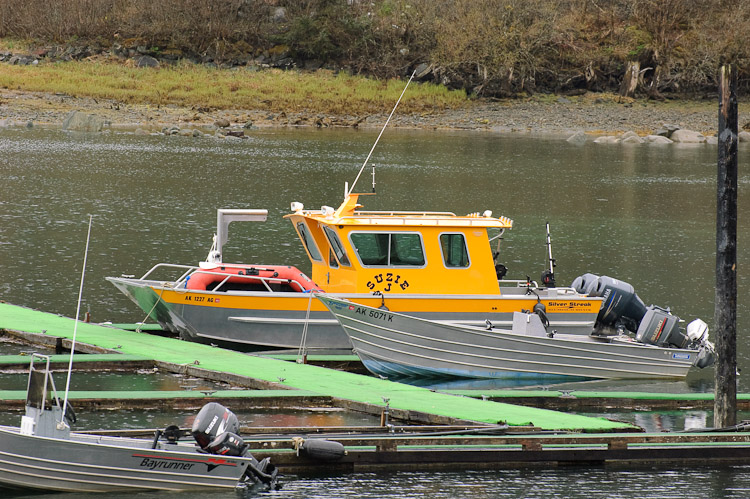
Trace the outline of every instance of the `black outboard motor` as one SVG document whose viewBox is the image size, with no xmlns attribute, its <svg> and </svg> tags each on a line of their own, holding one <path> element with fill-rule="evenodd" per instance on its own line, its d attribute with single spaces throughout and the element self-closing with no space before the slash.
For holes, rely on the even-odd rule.
<svg viewBox="0 0 750 499">
<path fill-rule="evenodd" d="M 225 432 L 220 434 L 203 449 L 212 454 L 215 454 L 231 456 L 244 456 L 248 446 L 240 436 L 234 433 L 229 432 Z"/>
<path fill-rule="evenodd" d="M 631 331 L 636 331 L 647 310 L 645 305 L 635 292 L 631 285 L 623 281 L 606 276 L 597 276 L 593 274 L 585 274 L 576 278 L 571 285 L 576 291 L 594 297 L 602 297 L 603 301 L 597 319 L 597 326 L 604 326 L 617 327 L 618 322 Z"/>
<path fill-rule="evenodd" d="M 251 465 L 246 469 L 245 478 L 257 483 L 262 483 L 271 488 L 277 488 L 276 482 L 278 471 L 274 465 L 270 463 L 270 458 L 265 458 L 261 461 L 257 461 L 247 450 L 248 446 L 239 435 L 239 422 L 235 414 L 220 404 L 212 402 L 204 405 L 197 415 L 192 427 L 191 433 L 202 450 L 211 454 L 243 457 L 251 459 Z"/>
<path fill-rule="evenodd" d="M 235 434 L 239 433 L 239 422 L 236 416 L 231 411 L 220 404 L 213 402 L 204 405 L 197 415 L 192 427 L 191 433 L 200 447 L 205 450 L 218 435 L 227 432 Z"/>
</svg>

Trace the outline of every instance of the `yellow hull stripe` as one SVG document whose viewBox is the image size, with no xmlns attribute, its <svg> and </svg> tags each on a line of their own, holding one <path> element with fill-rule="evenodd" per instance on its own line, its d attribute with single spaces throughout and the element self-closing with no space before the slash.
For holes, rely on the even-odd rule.
<svg viewBox="0 0 750 499">
<path fill-rule="evenodd" d="M 313 298 L 311 303 L 309 294 L 301 294 L 297 297 L 281 296 L 244 296 L 228 295 L 221 293 L 179 292 L 171 290 L 163 290 L 151 287 L 155 294 L 161 294 L 161 301 L 176 305 L 191 305 L 212 308 L 244 309 L 251 310 L 307 311 L 309 305 L 311 311 L 323 311 L 327 310 L 319 300 Z M 385 297 L 386 306 L 393 311 L 419 312 L 508 313 L 525 309 L 531 310 L 538 301 L 536 297 L 464 298 L 458 297 L 424 297 L 406 298 L 402 296 Z M 545 305 L 547 313 L 598 313 L 601 303 L 601 299 L 579 299 L 563 300 L 557 298 L 540 300 Z M 377 307 L 382 302 L 380 297 L 356 298 L 357 303 Z"/>
</svg>

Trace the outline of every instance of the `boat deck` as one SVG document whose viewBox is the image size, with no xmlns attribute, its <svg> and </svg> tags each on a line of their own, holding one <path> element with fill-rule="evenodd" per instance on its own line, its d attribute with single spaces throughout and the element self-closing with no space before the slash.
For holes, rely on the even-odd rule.
<svg viewBox="0 0 750 499">
<path fill-rule="evenodd" d="M 587 432 L 635 431 L 635 427 L 626 423 L 541 409 L 453 395 L 367 376 L 237 352 L 195 343 L 87 323 L 79 323 L 76 350 L 89 353 L 121 354 L 142 359 L 152 359 L 159 368 L 220 381 L 225 381 L 256 389 L 290 390 L 330 397 L 336 406 L 368 412 L 383 409 L 388 404 L 391 416 L 402 421 L 432 424 L 454 424 L 468 421 L 489 424 L 505 423 L 511 426 L 530 426 L 544 430 L 571 430 Z M 72 319 L 0 302 L 0 330 L 14 331 L 37 335 L 34 341 L 69 348 L 75 323 Z"/>
</svg>

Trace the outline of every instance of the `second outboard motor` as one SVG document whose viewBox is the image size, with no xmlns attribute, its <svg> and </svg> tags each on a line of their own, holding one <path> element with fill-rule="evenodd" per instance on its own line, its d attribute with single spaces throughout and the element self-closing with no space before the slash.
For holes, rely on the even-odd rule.
<svg viewBox="0 0 750 499">
<path fill-rule="evenodd" d="M 196 441 L 202 449 L 206 449 L 214 440 L 219 435 L 226 432 L 234 434 L 239 434 L 239 422 L 236 415 L 222 405 L 215 402 L 211 402 L 204 405 L 199 412 L 193 424 L 191 432 Z"/>
<path fill-rule="evenodd" d="M 691 341 L 689 337 L 680 330 L 679 325 L 680 318 L 673 315 L 667 310 L 652 305 L 648 307 L 647 311 L 644 315 L 636 334 L 636 340 L 648 344 L 664 347 L 670 347 L 685 348 Z"/>
<path fill-rule="evenodd" d="M 633 331 L 637 330 L 643 317 L 647 310 L 645 305 L 635 292 L 633 287 L 629 283 L 606 276 L 599 277 L 593 274 L 584 274 L 573 281 L 572 287 L 577 291 L 593 297 L 602 297 L 603 301 L 597 319 L 597 325 L 616 327 L 618 321 L 625 322 L 624 326 Z"/>
<path fill-rule="evenodd" d="M 278 469 L 271 463 L 269 456 L 259 461 L 247 450 L 249 446 L 239 435 L 239 421 L 234 413 L 220 404 L 211 401 L 203 406 L 196 417 L 192 427 L 191 433 L 202 450 L 211 454 L 244 457 L 251 461 L 245 472 L 245 479 L 257 483 L 262 483 L 273 489 L 278 488 L 277 481 Z M 247 486 L 244 482 L 241 486 Z"/>
</svg>

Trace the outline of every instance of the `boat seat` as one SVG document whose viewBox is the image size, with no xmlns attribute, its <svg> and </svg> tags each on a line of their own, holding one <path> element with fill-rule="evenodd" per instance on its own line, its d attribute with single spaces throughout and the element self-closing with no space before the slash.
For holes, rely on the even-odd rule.
<svg viewBox="0 0 750 499">
<path fill-rule="evenodd" d="M 33 368 L 32 369 L 29 375 L 29 383 L 27 393 L 26 405 L 40 409 L 44 409 L 44 404 L 46 399 L 45 384 L 47 373 L 43 371 L 39 371 Z"/>
<path fill-rule="evenodd" d="M 535 313 L 514 312 L 512 330 L 513 332 L 530 336 L 534 336 L 547 337 L 547 331 L 542 322 L 541 318 Z"/>
</svg>

